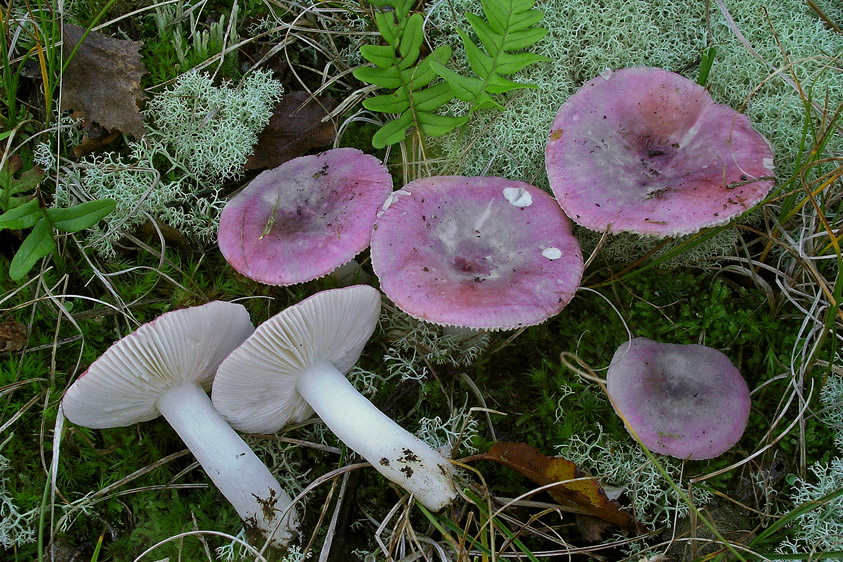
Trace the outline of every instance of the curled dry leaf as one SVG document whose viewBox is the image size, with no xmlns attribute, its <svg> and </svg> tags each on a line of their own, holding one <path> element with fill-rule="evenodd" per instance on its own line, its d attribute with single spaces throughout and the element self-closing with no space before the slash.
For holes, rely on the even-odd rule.
<svg viewBox="0 0 843 562">
<path fill-rule="evenodd" d="M 12 352 L 21 350 L 26 342 L 27 336 L 26 326 L 20 322 L 14 321 L 5 321 L 0 323 L 0 352 Z"/>
<path fill-rule="evenodd" d="M 90 121 L 86 121 L 81 128 L 85 132 L 81 142 L 72 148 L 72 152 L 76 158 L 82 158 L 94 152 L 102 151 L 108 145 L 119 139 L 122 131 L 116 130 L 113 133 L 98 123 Z M 74 118 L 86 118 L 81 112 L 75 112 Z"/>
<path fill-rule="evenodd" d="M 331 143 L 336 135 L 336 125 L 332 120 L 322 121 L 337 104 L 335 99 L 324 96 L 310 96 L 307 92 L 291 91 L 276 105 L 269 123 L 259 135 L 254 151 L 247 161 L 246 169 L 274 168 L 289 160 L 302 155 L 310 149 L 322 147 Z"/>
<path fill-rule="evenodd" d="M 142 102 L 146 98 L 140 83 L 141 77 L 148 72 L 141 60 L 139 50 L 143 43 L 112 38 L 97 32 L 90 32 L 78 48 L 63 75 L 62 110 L 72 108 L 84 114 L 88 120 L 96 122 L 109 130 L 116 129 L 138 138 L 142 137 L 146 132 L 139 109 Z M 67 58 L 82 38 L 86 29 L 66 23 L 63 27 L 63 53 Z"/>
<path fill-rule="evenodd" d="M 547 457 L 538 450 L 524 443 L 498 442 L 491 447 L 488 453 L 473 456 L 466 460 L 486 460 L 500 463 L 516 471 L 541 487 L 558 482 L 562 483 L 546 490 L 559 504 L 574 509 L 579 513 L 593 516 L 626 529 L 637 531 L 647 530 L 631 514 L 621 509 L 619 503 L 608 498 L 596 479 L 581 470 L 573 463 L 561 457 Z"/>
<path fill-rule="evenodd" d="M 0 169 L 0 213 L 4 213 L 28 202 L 32 197 L 31 191 L 37 187 L 45 173 L 38 165 L 33 165 L 30 169 L 22 171 L 24 163 L 19 155 L 11 155 Z M 0 230 L 9 227 L 0 225 Z"/>
</svg>

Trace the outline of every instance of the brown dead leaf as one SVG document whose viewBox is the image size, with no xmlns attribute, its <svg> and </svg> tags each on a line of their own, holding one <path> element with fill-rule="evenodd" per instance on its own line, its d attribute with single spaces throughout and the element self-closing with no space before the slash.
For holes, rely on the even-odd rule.
<svg viewBox="0 0 843 562">
<path fill-rule="evenodd" d="M 20 322 L 13 321 L 0 322 L 0 352 L 9 352 L 18 351 L 24 347 L 27 337 L 26 331 L 26 326 Z"/>
<path fill-rule="evenodd" d="M 166 224 L 159 222 L 154 223 L 149 220 L 137 227 L 134 233 L 139 239 L 157 244 L 162 236 L 166 243 L 185 251 L 190 250 L 190 244 L 180 231 Z"/>
<path fill-rule="evenodd" d="M 117 140 L 122 135 L 118 129 L 112 132 L 95 122 L 89 121 L 85 121 L 81 127 L 84 133 L 82 141 L 71 149 L 76 158 L 82 158 L 90 153 L 102 151 L 107 146 Z M 84 119 L 84 115 L 71 115 L 75 118 L 80 118 Z M 75 114 L 80 112 L 73 112 Z"/>
<path fill-rule="evenodd" d="M 254 152 L 249 158 L 246 164 L 246 169 L 274 168 L 291 159 L 300 156 L 310 149 L 322 147 L 332 142 L 336 135 L 336 124 L 332 121 L 321 121 L 337 104 L 336 100 L 325 96 L 311 97 L 307 92 L 293 91 L 284 95 L 283 99 L 276 105 L 269 123 L 259 136 Z"/>
<path fill-rule="evenodd" d="M 631 514 L 621 509 L 619 503 L 608 498 L 596 479 L 578 469 L 575 464 L 561 457 L 547 457 L 538 450 L 524 443 L 498 442 L 491 447 L 488 453 L 473 456 L 466 460 L 487 460 L 500 463 L 518 472 L 540 486 L 561 482 L 566 482 L 550 488 L 546 491 L 561 505 L 578 509 L 580 513 L 593 516 L 630 530 L 640 531 L 645 529 Z M 568 481 L 582 478 L 590 478 L 569 482 Z"/>
<path fill-rule="evenodd" d="M 110 130 L 115 129 L 139 138 L 147 132 L 143 125 L 143 118 L 139 111 L 141 102 L 146 98 L 139 81 L 147 71 L 141 60 L 139 50 L 143 43 L 112 38 L 97 32 L 89 32 L 71 60 L 63 76 L 62 110 L 72 108 L 83 113 L 89 121 L 93 121 Z M 86 29 L 66 23 L 63 27 L 63 53 L 67 58 L 83 36 Z"/>
<path fill-rule="evenodd" d="M 584 540 L 591 543 L 597 543 L 602 541 L 605 533 L 614 528 L 615 525 L 602 519 L 593 516 L 580 514 L 575 514 L 575 524 L 581 535 Z"/>
<path fill-rule="evenodd" d="M 0 169 L 0 194 L 4 194 L 0 199 L 0 214 L 26 203 L 33 197 L 31 191 L 36 189 L 45 172 L 37 165 L 33 165 L 30 169 L 22 171 L 23 161 L 19 155 L 11 155 Z M 34 195 L 38 196 L 37 190 Z"/>
</svg>

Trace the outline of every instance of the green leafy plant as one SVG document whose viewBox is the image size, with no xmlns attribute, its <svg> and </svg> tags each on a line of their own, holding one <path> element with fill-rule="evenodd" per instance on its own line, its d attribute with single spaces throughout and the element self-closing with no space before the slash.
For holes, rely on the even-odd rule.
<svg viewBox="0 0 843 562">
<path fill-rule="evenodd" d="M 526 52 L 514 52 L 534 45 L 547 34 L 547 29 L 535 26 L 543 17 L 543 12 L 532 8 L 534 0 L 483 0 L 481 4 L 487 21 L 472 13 L 466 13 L 466 17 L 481 43 L 483 48 L 476 44 L 463 29 L 456 30 L 464 46 L 470 66 L 476 77 L 463 76 L 436 62 L 431 63 L 432 69 L 450 84 L 457 98 L 471 103 L 469 114 L 478 109 L 492 108 L 503 111 L 504 107 L 493 99 L 492 95 L 525 88 L 536 89 L 536 84 L 514 82 L 504 77 L 537 62 L 550 61 L 547 56 Z"/>
<path fill-rule="evenodd" d="M 400 115 L 377 131 L 372 140 L 373 147 L 380 148 L 402 141 L 411 129 L 428 136 L 440 136 L 465 123 L 466 117 L 453 117 L 438 115 L 435 111 L 455 97 L 448 83 L 444 82 L 428 86 L 437 77 L 431 66 L 436 60 L 440 64 L 450 58 L 452 50 L 447 44 L 437 48 L 419 62 L 424 35 L 422 14 L 418 13 L 410 14 L 414 0 L 372 0 L 372 4 L 384 10 L 375 13 L 375 20 L 379 31 L 386 45 L 365 45 L 360 48 L 361 55 L 376 66 L 357 68 L 353 74 L 358 80 L 394 91 L 392 93 L 375 96 L 362 103 L 368 110 Z M 385 8 L 395 3 L 394 10 Z"/>
<path fill-rule="evenodd" d="M 10 263 L 9 276 L 16 281 L 24 277 L 38 260 L 54 252 L 55 248 L 53 229 L 71 233 L 87 229 L 114 210 L 114 201 L 107 199 L 92 201 L 65 208 L 42 208 L 39 196 L 30 192 L 37 188 L 44 174 L 37 165 L 20 173 L 23 164 L 20 158 L 16 156 L 8 159 L 0 171 L 0 229 L 32 229 L 23 242 Z"/>
<path fill-rule="evenodd" d="M 201 3 L 191 3 L 181 0 L 173 4 L 162 4 L 155 8 L 154 20 L 157 36 L 144 46 L 145 60 L 149 62 L 150 79 L 156 84 L 176 78 L 180 74 L 199 66 L 204 67 L 214 59 L 219 66 L 221 75 L 230 78 L 239 78 L 237 50 L 226 52 L 227 47 L 240 41 L 238 29 L 238 3 L 234 4 L 227 19 L 223 12 L 218 20 L 209 24 L 206 29 L 202 30 Z"/>
<path fill-rule="evenodd" d="M 700 85 L 704 87 L 707 85 L 709 76 L 716 56 L 716 48 L 712 46 L 707 48 L 701 55 L 700 67 L 697 82 Z"/>
<path fill-rule="evenodd" d="M 43 208 L 37 197 L 0 215 L 0 229 L 21 229 L 32 228 L 13 258 L 9 267 L 9 277 L 17 282 L 28 273 L 38 260 L 54 252 L 56 248 L 53 229 L 69 233 L 74 233 L 91 227 L 114 210 L 116 203 L 110 199 L 104 199 L 86 202 L 68 208 Z"/>
<path fill-rule="evenodd" d="M 30 197 L 22 194 L 33 190 L 40 182 L 43 176 L 43 171 L 36 166 L 22 172 L 23 163 L 19 156 L 12 156 L 0 168 L 0 212 L 6 212 L 25 203 Z"/>
<path fill-rule="evenodd" d="M 360 48 L 361 55 L 376 66 L 356 68 L 354 76 L 364 82 L 392 90 L 392 94 L 383 94 L 364 100 L 363 105 L 369 110 L 400 115 L 379 129 L 371 141 L 377 149 L 402 141 L 411 130 L 432 137 L 440 136 L 465 124 L 476 109 L 505 109 L 491 96 L 518 89 L 537 88 L 532 84 L 515 82 L 503 77 L 536 62 L 551 60 L 544 56 L 532 53 L 513 53 L 539 42 L 548 30 L 533 26 L 544 17 L 541 12 L 532 8 L 533 0 L 485 0 L 482 4 L 486 20 L 472 13 L 465 14 L 483 46 L 478 46 L 464 30 L 456 30 L 465 47 L 470 67 L 476 76 L 464 76 L 444 66 L 453 52 L 449 45 L 441 45 L 419 62 L 424 35 L 422 14 L 410 14 L 413 0 L 372 0 L 372 4 L 384 9 L 375 14 L 376 25 L 386 45 L 366 45 Z M 456 98 L 470 103 L 467 114 L 459 116 L 440 115 L 435 111 Z M 430 86 L 438 74 L 444 81 Z"/>
</svg>

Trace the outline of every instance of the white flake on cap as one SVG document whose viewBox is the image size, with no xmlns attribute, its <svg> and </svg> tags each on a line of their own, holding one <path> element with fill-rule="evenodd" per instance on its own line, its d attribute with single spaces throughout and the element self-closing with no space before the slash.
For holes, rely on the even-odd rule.
<svg viewBox="0 0 843 562">
<path fill-rule="evenodd" d="M 398 198 L 400 196 L 405 195 L 409 195 L 409 193 L 405 191 L 401 190 L 397 190 L 388 195 L 382 206 L 380 211 L 378 212 L 378 216 L 388 209 L 390 205 L 394 203 Z"/>
<path fill-rule="evenodd" d="M 560 249 L 553 247 L 547 247 L 542 250 L 542 256 L 550 260 L 554 260 L 558 259 L 563 255 Z"/>
<path fill-rule="evenodd" d="M 532 204 L 532 195 L 522 187 L 508 187 L 503 189 L 503 194 L 509 203 L 517 207 L 526 207 Z"/>
</svg>

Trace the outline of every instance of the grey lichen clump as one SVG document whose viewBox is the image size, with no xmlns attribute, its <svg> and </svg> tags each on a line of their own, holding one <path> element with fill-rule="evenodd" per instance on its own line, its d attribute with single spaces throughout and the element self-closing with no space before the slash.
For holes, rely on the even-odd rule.
<svg viewBox="0 0 843 562">
<path fill-rule="evenodd" d="M 655 466 L 638 446 L 627 442 L 616 442 L 603 433 L 599 425 L 597 434 L 575 435 L 567 442 L 557 446 L 558 454 L 574 463 L 579 467 L 594 474 L 599 474 L 604 485 L 610 485 L 623 491 L 622 504 L 630 506 L 641 522 L 649 526 L 671 525 L 676 518 L 686 516 L 690 511 L 689 507 L 671 487 Z M 682 462 L 665 456 L 660 456 L 659 461 L 670 476 L 682 489 L 687 484 L 682 477 Z M 695 506 L 705 505 L 713 498 L 712 494 L 703 488 L 695 488 L 694 493 Z"/>
<path fill-rule="evenodd" d="M 107 222 L 89 231 L 88 241 L 99 254 L 108 257 L 114 254 L 114 243 L 148 220 L 158 221 L 178 229 L 186 236 L 208 241 L 214 238 L 223 202 L 217 195 L 222 183 L 239 175 L 257 140 L 257 135 L 269 121 L 275 103 L 282 97 L 282 86 L 269 72 L 257 71 L 244 78 L 236 88 L 226 82 L 216 87 L 211 76 L 192 71 L 182 75 L 172 87 L 156 95 L 148 102 L 145 114 L 149 134 L 129 144 L 129 158 L 110 152 L 72 165 L 56 188 L 56 204 L 60 206 L 72 204 L 79 189 L 90 199 L 113 198 L 118 204 Z"/>
<path fill-rule="evenodd" d="M 839 551 L 843 546 L 843 496 L 838 496 L 799 516 L 792 525 L 795 532 L 778 546 L 777 552 L 788 554 L 804 552 Z M 790 494 L 794 507 L 810 502 L 816 502 L 825 496 L 843 488 L 843 458 L 835 456 L 828 462 L 817 461 L 808 466 L 811 474 L 808 478 L 796 478 L 793 482 Z M 838 448 L 838 454 L 843 452 L 843 376 L 836 373 L 829 376 L 822 388 L 820 395 L 821 410 L 818 417 L 834 430 L 834 441 Z M 843 367 L 843 355 L 838 354 L 835 361 L 835 367 Z"/>
<path fill-rule="evenodd" d="M 418 363 L 418 369 L 424 369 L 423 362 L 428 361 L 435 364 L 450 364 L 454 366 L 470 366 L 488 346 L 490 339 L 489 333 L 484 331 L 471 331 L 452 333 L 446 333 L 442 327 L 426 322 L 417 320 L 398 309 L 386 308 L 382 314 L 381 320 L 392 345 L 397 352 L 412 352 L 413 363 Z"/>
<path fill-rule="evenodd" d="M 35 522 L 36 510 L 21 513 L 13 501 L 12 493 L 7 488 L 8 478 L 5 474 L 11 467 L 11 462 L 0 454 L 0 548 L 9 549 L 35 540 L 35 530 L 32 526 Z"/>
<path fill-rule="evenodd" d="M 539 89 L 520 91 L 510 100 L 504 113 L 478 112 L 461 135 L 454 134 L 432 141 L 442 155 L 459 156 L 458 167 L 448 171 L 470 175 L 497 175 L 548 187 L 544 166 L 544 150 L 551 121 L 562 103 L 584 83 L 609 68 L 616 69 L 636 65 L 660 67 L 697 79 L 699 54 L 707 47 L 704 2 L 627 2 L 618 0 L 596 3 L 585 0 L 539 0 L 535 6 L 545 14 L 541 24 L 549 33 L 532 51 L 549 57 L 552 61 L 533 65 L 515 76 L 516 81 L 536 83 Z M 776 156 L 777 176 L 789 177 L 801 142 L 805 108 L 798 92 L 781 76 L 768 77 L 774 71 L 766 64 L 749 54 L 714 2 L 709 16 L 717 55 L 708 83 L 714 100 L 745 112 L 757 130 L 771 142 Z M 726 2 L 737 26 L 751 46 L 772 66 L 779 69 L 790 61 L 799 61 L 793 69 L 804 89 L 810 88 L 815 102 L 834 108 L 843 102 L 843 84 L 839 72 L 829 68 L 833 56 L 843 52 L 843 35 L 833 32 L 803 1 L 789 0 L 771 3 L 760 0 Z M 474 0 L 456 0 L 434 4 L 427 27 L 434 43 L 451 43 L 456 29 L 469 27 L 461 14 L 474 9 Z M 626 261 L 640 257 L 656 245 L 650 240 L 628 235 L 610 237 L 610 252 Z M 698 250 L 691 258 L 733 251 L 737 235 L 723 235 Z M 843 17 L 843 10 L 826 1 L 820 5 L 832 19 Z M 449 111 L 457 116 L 464 108 L 453 104 Z M 455 61 L 466 58 L 455 45 Z"/>
<path fill-rule="evenodd" d="M 843 496 L 837 496 L 833 500 L 818 504 L 817 507 L 801 515 L 793 522 L 794 534 L 780 543 L 776 550 L 781 553 L 788 554 L 811 552 L 840 551 L 843 546 Z M 809 466 L 811 476 L 805 479 L 795 478 L 792 493 L 792 500 L 795 507 L 810 502 L 816 502 L 825 496 L 843 488 L 843 459 L 836 457 L 827 463 L 815 462 Z M 816 559 L 824 559 L 821 555 Z"/>
</svg>

